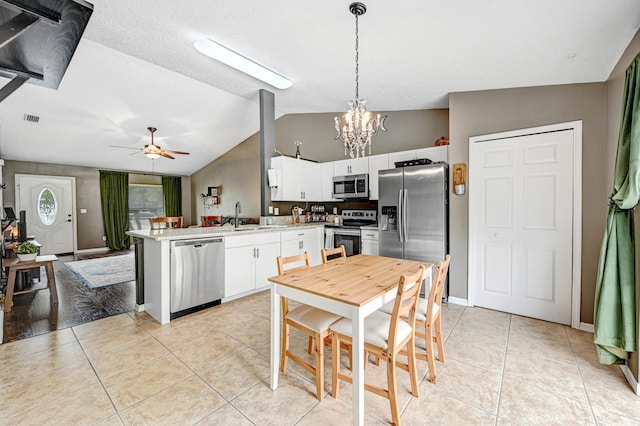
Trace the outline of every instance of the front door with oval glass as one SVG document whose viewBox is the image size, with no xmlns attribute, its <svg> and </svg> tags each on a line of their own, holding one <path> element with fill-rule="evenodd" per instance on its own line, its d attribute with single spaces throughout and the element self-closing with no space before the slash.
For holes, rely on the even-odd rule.
<svg viewBox="0 0 640 426">
<path fill-rule="evenodd" d="M 16 194 L 16 210 L 26 210 L 27 234 L 34 237 L 42 246 L 40 251 L 40 255 L 49 254 L 69 253 L 74 251 L 74 199 L 75 179 L 71 177 L 28 175 L 15 174 Z"/>
</svg>

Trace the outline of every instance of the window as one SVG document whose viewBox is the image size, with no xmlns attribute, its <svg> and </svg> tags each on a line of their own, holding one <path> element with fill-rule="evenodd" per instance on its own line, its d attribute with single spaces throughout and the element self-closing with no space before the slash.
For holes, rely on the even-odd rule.
<svg viewBox="0 0 640 426">
<path fill-rule="evenodd" d="M 38 210 L 39 216 L 41 220 L 44 225 L 49 225 L 53 224 L 55 220 L 57 215 L 58 209 L 57 201 L 54 194 L 50 189 L 45 187 L 40 193 L 38 199 Z"/>
<path fill-rule="evenodd" d="M 164 216 L 163 195 L 162 185 L 138 184 L 129 184 L 129 217 L 130 223 L 129 230 L 149 229 L 150 225 L 148 219 L 152 217 Z"/>
</svg>

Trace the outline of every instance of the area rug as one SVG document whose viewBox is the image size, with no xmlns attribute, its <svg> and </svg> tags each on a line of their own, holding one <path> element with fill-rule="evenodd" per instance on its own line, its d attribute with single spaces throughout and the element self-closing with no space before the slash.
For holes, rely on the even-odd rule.
<svg viewBox="0 0 640 426">
<path fill-rule="evenodd" d="M 111 256 L 93 259 L 67 262 L 64 263 L 70 270 L 76 274 L 84 284 L 91 288 L 101 287 L 135 280 L 135 258 L 133 253 L 125 255 Z"/>
</svg>

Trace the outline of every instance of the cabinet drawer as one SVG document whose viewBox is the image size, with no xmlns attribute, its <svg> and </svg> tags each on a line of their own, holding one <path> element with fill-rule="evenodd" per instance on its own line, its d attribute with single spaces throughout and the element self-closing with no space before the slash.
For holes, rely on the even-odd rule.
<svg viewBox="0 0 640 426">
<path fill-rule="evenodd" d="M 301 229 L 282 231 L 281 234 L 281 241 L 287 241 L 312 237 L 314 237 L 320 234 L 320 228 L 304 228 L 306 229 Z"/>
<path fill-rule="evenodd" d="M 379 239 L 379 231 L 377 230 L 369 230 L 361 229 L 361 239 L 363 240 L 367 240 L 378 241 Z"/>
<path fill-rule="evenodd" d="M 280 242 L 280 232 L 265 232 L 263 233 L 248 233 L 250 234 L 241 233 L 241 235 L 237 235 L 225 236 L 225 248 L 230 248 L 237 247 L 259 245 L 257 244 L 275 243 Z"/>
</svg>

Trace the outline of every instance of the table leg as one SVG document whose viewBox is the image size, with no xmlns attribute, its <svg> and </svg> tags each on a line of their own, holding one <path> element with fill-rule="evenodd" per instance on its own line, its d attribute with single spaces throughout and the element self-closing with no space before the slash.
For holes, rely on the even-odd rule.
<svg viewBox="0 0 640 426">
<path fill-rule="evenodd" d="M 357 426 L 362 426 L 364 423 L 364 364 L 366 361 L 364 357 L 364 317 L 360 309 L 354 307 L 352 318 L 352 340 L 353 348 L 352 352 L 353 360 L 353 366 L 352 377 L 353 381 L 352 388 L 353 425 Z"/>
<path fill-rule="evenodd" d="M 47 277 L 47 283 L 50 290 L 50 294 L 52 303 L 58 303 L 58 298 L 56 285 L 54 271 L 53 266 L 53 262 L 48 262 L 45 266 Z"/>
<path fill-rule="evenodd" d="M 7 282 L 6 297 L 5 296 L 4 311 L 6 312 L 10 312 L 12 308 L 12 302 L 15 283 L 16 277 L 16 269 L 9 267 L 9 273 Z"/>
<path fill-rule="evenodd" d="M 271 321 L 270 356 L 270 386 L 272 390 L 278 389 L 279 371 L 281 338 L 280 333 L 280 325 L 281 299 L 277 290 L 278 286 L 272 283 L 271 294 Z"/>
</svg>

